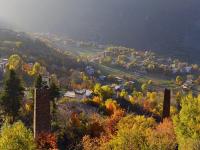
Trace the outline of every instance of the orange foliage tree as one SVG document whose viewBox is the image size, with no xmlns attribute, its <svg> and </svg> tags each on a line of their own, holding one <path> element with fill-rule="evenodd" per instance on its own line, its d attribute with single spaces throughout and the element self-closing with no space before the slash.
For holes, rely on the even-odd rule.
<svg viewBox="0 0 200 150">
<path fill-rule="evenodd" d="M 105 102 L 105 106 L 109 114 L 113 114 L 119 107 L 116 101 L 111 99 L 107 99 Z"/>
<path fill-rule="evenodd" d="M 44 133 L 40 133 L 37 137 L 36 142 L 37 140 L 37 149 L 40 150 L 45 150 L 43 149 L 48 150 L 58 150 L 57 145 L 57 139 L 55 135 L 51 133 L 47 133 L 43 132 Z"/>
<path fill-rule="evenodd" d="M 173 124 L 171 120 L 169 119 L 165 119 L 163 122 L 156 126 L 156 128 L 150 132 L 148 133 L 150 133 L 148 137 L 148 142 L 150 146 L 151 149 L 159 149 L 168 150 L 172 150 L 176 149 L 177 144 L 176 140 L 176 136 L 174 130 Z"/>
</svg>

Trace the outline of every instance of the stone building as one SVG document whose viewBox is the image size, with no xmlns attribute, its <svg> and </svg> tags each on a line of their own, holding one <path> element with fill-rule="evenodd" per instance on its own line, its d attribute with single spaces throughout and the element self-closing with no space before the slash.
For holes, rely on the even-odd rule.
<svg viewBox="0 0 200 150">
<path fill-rule="evenodd" d="M 50 106 L 50 102 L 49 89 L 43 88 L 39 89 L 35 89 L 34 96 L 34 118 L 33 123 L 34 135 L 35 139 L 39 133 L 44 132 L 50 132 L 51 130 L 51 123 Z"/>
</svg>

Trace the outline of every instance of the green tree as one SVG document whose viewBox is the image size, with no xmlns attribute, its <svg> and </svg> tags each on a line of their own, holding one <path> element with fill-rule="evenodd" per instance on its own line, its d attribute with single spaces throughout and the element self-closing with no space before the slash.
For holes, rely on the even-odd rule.
<svg viewBox="0 0 200 150">
<path fill-rule="evenodd" d="M 173 120 L 175 127 L 175 132 L 177 136 L 177 139 L 179 144 L 179 148 L 182 150 L 188 150 L 186 149 L 195 150 L 199 150 L 200 148 L 200 116 L 200 99 L 198 98 L 193 97 L 192 94 L 189 94 L 181 100 L 181 109 L 179 114 L 173 118 Z"/>
<path fill-rule="evenodd" d="M 8 76 L 6 80 L 5 81 L 4 90 L 2 94 L 0 102 L 1 106 L 1 107 L 6 115 L 12 118 L 11 121 L 13 123 L 18 115 L 21 103 L 21 101 L 23 97 L 23 91 L 24 89 L 21 84 L 21 80 L 17 77 L 17 75 L 14 70 L 10 70 L 8 74 Z"/>
<path fill-rule="evenodd" d="M 50 86 L 50 96 L 51 100 L 55 100 L 54 99 L 59 97 L 60 93 L 59 92 L 59 88 L 55 83 L 51 83 Z"/>
<path fill-rule="evenodd" d="M 0 149 L 3 150 L 34 150 L 36 149 L 36 145 L 34 140 L 32 132 L 26 128 L 22 122 L 16 122 L 16 123 L 12 125 L 4 124 L 2 128 L 1 127 L 0 145 Z"/>
</svg>

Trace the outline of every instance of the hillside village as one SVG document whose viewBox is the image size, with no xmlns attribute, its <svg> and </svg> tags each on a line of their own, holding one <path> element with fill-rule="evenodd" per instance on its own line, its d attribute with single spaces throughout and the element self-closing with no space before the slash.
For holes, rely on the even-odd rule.
<svg viewBox="0 0 200 150">
<path fill-rule="evenodd" d="M 103 63 L 107 63 L 110 65 L 121 65 L 121 67 L 125 68 L 128 70 L 135 71 L 135 70 L 141 73 L 158 72 L 175 75 L 180 74 L 184 74 L 197 73 L 199 72 L 199 68 L 197 64 L 188 64 L 187 62 L 181 61 L 175 58 L 166 58 L 157 55 L 151 51 L 147 50 L 139 51 L 134 49 L 123 47 L 115 47 L 106 45 L 102 45 L 94 42 L 89 42 L 77 41 L 69 38 L 47 33 L 33 33 L 33 36 L 53 45 L 58 47 L 62 47 L 61 50 L 67 49 L 71 47 L 86 49 L 89 48 L 98 49 L 97 54 L 92 55 L 88 58 L 90 62 Z M 121 60 L 121 62 L 117 61 L 119 57 Z M 112 59 L 109 58 L 112 57 Z"/>
<path fill-rule="evenodd" d="M 199 68 L 197 64 L 189 64 L 185 62 L 180 61 L 177 59 L 168 58 L 164 58 L 160 56 L 158 56 L 154 53 L 150 51 L 137 51 L 133 49 L 122 47 L 109 47 L 103 52 L 96 56 L 89 61 L 93 62 L 102 63 L 108 65 L 115 66 L 119 66 L 126 69 L 130 71 L 137 72 L 142 74 L 153 73 L 160 73 L 170 75 L 181 75 L 194 73 L 199 73 Z"/>
<path fill-rule="evenodd" d="M 198 79 L 199 70 L 199 66 L 195 64 L 189 64 L 180 60 L 172 58 L 166 58 L 159 56 L 154 53 L 150 51 L 138 51 L 134 49 L 130 48 L 109 46 L 104 45 L 100 45 L 94 42 L 86 42 L 73 40 L 69 38 L 63 37 L 58 36 L 54 34 L 44 33 L 31 33 L 33 36 L 33 41 L 39 39 L 53 47 L 62 51 L 63 53 L 68 52 L 64 50 L 71 47 L 83 49 L 95 49 L 96 53 L 94 53 L 85 58 L 81 58 L 85 60 L 85 67 L 80 71 L 83 71 L 90 77 L 88 78 L 96 81 L 103 85 L 109 85 L 112 87 L 123 89 L 124 85 L 128 83 L 136 84 L 136 79 L 140 79 L 147 75 L 159 75 L 170 78 L 174 80 L 177 76 L 181 76 L 184 80 L 181 86 L 184 91 L 189 89 L 196 88 L 196 84 Z M 118 76 L 110 77 L 110 74 L 104 73 L 99 73 L 99 68 L 94 67 L 94 64 L 98 64 L 120 69 L 127 71 L 133 74 L 135 78 L 130 79 L 126 79 L 122 76 Z M 82 90 L 81 94 L 77 94 L 76 89 L 71 88 L 68 92 L 67 90 L 66 93 L 62 92 L 66 97 L 76 97 L 76 95 L 83 95 L 78 97 L 84 98 L 86 93 L 93 93 L 90 89 L 85 88 L 77 90 Z M 5 66 L 8 60 L 3 58 L 2 57 L 0 66 L 2 71 L 5 70 Z M 30 62 L 25 65 L 25 68 L 32 68 L 34 64 Z M 16 34 L 17 37 L 23 36 L 23 34 Z M 60 83 L 66 83 L 62 81 L 64 80 L 62 78 Z M 138 87 L 142 85 L 144 83 L 140 83 L 141 85 L 137 85 Z M 194 75 L 191 79 L 190 74 Z M 49 76 L 49 73 L 46 73 L 46 76 Z M 73 51 L 70 52 L 73 53 Z"/>
<path fill-rule="evenodd" d="M 186 105 L 181 105 L 198 99 L 199 87 L 200 82 L 198 65 L 188 63 L 172 58 L 165 58 L 150 51 L 139 51 L 130 48 L 109 46 L 99 46 L 91 42 L 82 42 L 78 44 L 74 39 L 71 44 L 63 42 L 64 38 L 60 38 L 53 36 L 55 43 L 59 42 L 59 47 L 51 42 L 52 35 L 48 34 L 39 34 L 39 38 L 33 37 L 27 38 L 28 42 L 26 41 L 16 43 L 16 32 L 13 39 L 6 40 L 11 42 L 0 42 L 0 53 L 2 51 L 0 62 L 2 81 L 6 79 L 6 83 L 2 82 L 1 88 L 2 96 L 5 103 L 0 103 L 1 108 L 5 115 L 0 117 L 4 118 L 11 117 L 11 121 L 18 123 L 17 119 L 22 121 L 25 129 L 30 129 L 31 139 L 36 140 L 31 145 L 36 145 L 42 150 L 49 144 L 51 148 L 64 150 L 66 149 L 93 150 L 93 146 L 98 150 L 99 147 L 109 149 L 116 145 L 112 143 L 117 137 L 119 132 L 124 130 L 128 133 L 119 136 L 120 140 L 124 140 L 124 135 L 132 136 L 135 131 L 126 127 L 126 122 L 142 124 L 147 123 L 137 135 L 133 139 L 144 133 L 143 130 L 149 130 L 150 134 L 145 135 L 146 144 L 151 146 L 150 150 L 154 150 L 154 145 L 158 146 L 159 144 L 154 144 L 150 138 L 158 139 L 157 134 L 161 133 L 156 129 L 163 125 L 164 129 L 162 135 L 165 139 L 169 139 L 166 143 L 172 143 L 169 149 L 167 145 L 165 150 L 174 150 L 177 146 L 176 137 L 173 124 L 179 124 L 180 120 L 171 122 L 173 118 L 182 110 L 187 109 Z M 11 95 L 16 89 L 21 96 L 15 98 L 20 107 L 17 108 L 17 113 L 9 114 L 4 109 L 13 110 L 7 102 L 7 95 Z M 43 54 L 46 53 L 56 57 L 45 57 L 41 55 L 39 49 L 44 49 Z M 36 45 L 34 50 L 27 50 L 30 44 Z M 91 54 L 87 54 L 87 49 L 94 50 Z M 136 141 L 135 146 L 143 144 Z M 66 50 L 65 48 L 74 48 L 70 51 Z M 197 104 L 190 109 L 196 109 Z M 13 84 L 19 89 L 12 88 Z M 66 43 L 63 48 L 61 43 Z M 11 80 L 17 80 L 12 84 Z M 122 128 L 118 129 L 119 124 Z M 45 130 L 45 133 L 40 132 Z M 168 130 L 165 129 L 167 125 Z"/>
<path fill-rule="evenodd" d="M 200 150 L 200 48 L 200 0 L 173 0 L 169 1 L 155 0 L 52 0 L 0 0 L 0 150 Z"/>
</svg>

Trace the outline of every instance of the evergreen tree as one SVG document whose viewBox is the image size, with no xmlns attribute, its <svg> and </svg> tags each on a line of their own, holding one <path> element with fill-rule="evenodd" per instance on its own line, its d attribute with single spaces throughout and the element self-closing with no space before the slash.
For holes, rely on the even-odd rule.
<svg viewBox="0 0 200 150">
<path fill-rule="evenodd" d="M 57 85 L 53 82 L 50 84 L 49 95 L 50 93 L 50 98 L 52 102 L 53 108 L 52 112 L 53 118 L 55 118 L 56 108 L 56 101 L 55 103 L 56 99 L 57 98 L 58 98 L 60 94 L 59 93 L 59 89 Z"/>
<path fill-rule="evenodd" d="M 50 96 L 51 100 L 55 100 L 54 99 L 59 97 L 59 90 L 58 86 L 54 83 L 51 83 L 50 86 Z"/>
<path fill-rule="evenodd" d="M 21 101 L 23 97 L 23 92 L 24 88 L 22 87 L 21 82 L 14 70 L 10 70 L 7 77 L 5 81 L 4 90 L 1 97 L 1 102 L 0 100 L 1 107 L 4 112 L 7 116 L 12 117 L 12 121 L 10 122 L 14 122 L 16 117 L 18 116 L 19 111 L 21 103 Z"/>
<path fill-rule="evenodd" d="M 35 88 L 39 88 L 37 89 L 42 88 L 42 76 L 40 74 L 36 77 L 35 84 Z"/>
</svg>

